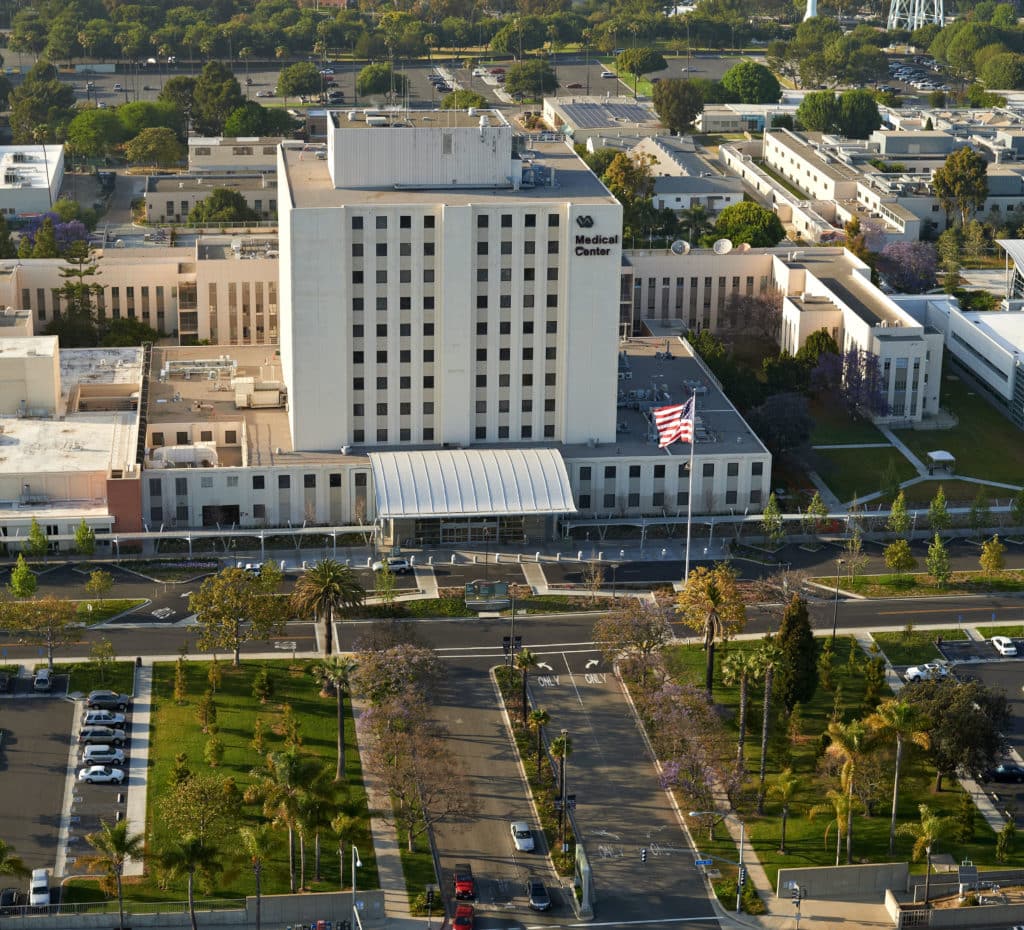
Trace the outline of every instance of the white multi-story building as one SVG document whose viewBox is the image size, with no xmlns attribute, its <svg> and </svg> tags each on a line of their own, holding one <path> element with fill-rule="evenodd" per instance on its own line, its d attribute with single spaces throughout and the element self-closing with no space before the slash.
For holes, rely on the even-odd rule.
<svg viewBox="0 0 1024 930">
<path fill-rule="evenodd" d="M 21 216 L 46 212 L 51 209 L 59 194 L 64 176 L 64 149 L 62 145 L 40 145 L 0 146 L 0 214 L 7 216 Z"/>
</svg>

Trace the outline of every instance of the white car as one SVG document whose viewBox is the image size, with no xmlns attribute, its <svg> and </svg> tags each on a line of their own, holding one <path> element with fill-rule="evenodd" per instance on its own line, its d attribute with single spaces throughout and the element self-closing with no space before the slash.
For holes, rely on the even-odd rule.
<svg viewBox="0 0 1024 930">
<path fill-rule="evenodd" d="M 904 678 L 909 682 L 915 682 L 940 678 L 946 678 L 949 674 L 949 667 L 936 663 L 928 663 L 923 665 L 910 667 L 904 674 Z"/>
<path fill-rule="evenodd" d="M 82 763 L 87 766 L 98 765 L 123 765 L 126 757 L 123 749 L 104 744 L 85 746 L 82 756 Z"/>
<path fill-rule="evenodd" d="M 535 847 L 534 838 L 529 824 L 525 822 L 512 822 L 510 825 L 510 831 L 516 851 L 528 852 L 532 852 Z"/>
<path fill-rule="evenodd" d="M 103 709 L 92 709 L 86 711 L 83 718 L 83 726 L 96 726 L 119 727 L 123 726 L 125 719 L 125 714 Z"/>
<path fill-rule="evenodd" d="M 412 572 L 413 568 L 409 560 L 402 558 L 387 558 L 389 559 L 376 561 L 372 565 L 373 572 L 382 572 L 386 565 L 393 574 L 407 574 Z"/>
<path fill-rule="evenodd" d="M 327 76 L 333 76 L 335 73 L 335 69 L 328 67 L 319 71 L 320 75 Z"/>
<path fill-rule="evenodd" d="M 616 76 L 615 72 L 609 71 L 601 71 L 601 78 L 615 78 Z"/>
<path fill-rule="evenodd" d="M 78 774 L 78 780 L 91 784 L 96 783 L 100 784 L 105 783 L 120 785 L 124 781 L 125 775 L 124 770 L 101 765 L 95 765 L 81 769 Z"/>
<path fill-rule="evenodd" d="M 48 907 L 50 903 L 50 893 L 49 882 L 50 876 L 48 870 L 44 868 L 40 868 L 32 871 L 29 887 L 29 905 L 32 907 Z"/>
<path fill-rule="evenodd" d="M 1008 656 L 1012 657 L 1018 655 L 1018 650 L 1014 641 L 1010 637 L 996 635 L 992 637 L 990 641 L 993 647 L 1003 656 Z"/>
</svg>

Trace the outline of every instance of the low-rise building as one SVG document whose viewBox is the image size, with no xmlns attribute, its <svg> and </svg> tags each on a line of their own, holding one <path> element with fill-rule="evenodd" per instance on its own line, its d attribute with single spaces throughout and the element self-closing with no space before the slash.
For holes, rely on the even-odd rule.
<svg viewBox="0 0 1024 930">
<path fill-rule="evenodd" d="M 58 144 L 50 145 L 34 145 L 0 146 L 0 167 L 2 171 L 0 178 L 0 214 L 11 217 L 44 213 L 50 209 L 58 197 L 64 177 L 64 147 Z"/>
<path fill-rule="evenodd" d="M 209 174 L 226 176 L 238 174 L 276 173 L 276 146 L 282 141 L 280 137 L 207 137 L 193 136 L 188 138 L 188 171 L 193 174 Z"/>
<path fill-rule="evenodd" d="M 190 211 L 200 202 L 204 201 L 215 189 L 227 189 L 241 194 L 249 207 L 265 220 L 275 219 L 277 212 L 277 182 L 272 174 L 212 174 L 208 175 L 154 175 L 147 178 L 143 198 L 145 204 L 147 221 L 154 224 L 187 222 Z"/>
</svg>

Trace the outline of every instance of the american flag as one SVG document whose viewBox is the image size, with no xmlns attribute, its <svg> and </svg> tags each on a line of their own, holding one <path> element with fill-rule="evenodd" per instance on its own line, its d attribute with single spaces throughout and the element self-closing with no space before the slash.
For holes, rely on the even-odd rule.
<svg viewBox="0 0 1024 930">
<path fill-rule="evenodd" d="M 695 398 L 691 397 L 686 403 L 653 409 L 654 421 L 659 433 L 659 448 L 664 448 L 677 441 L 692 442 L 693 435 Z"/>
</svg>

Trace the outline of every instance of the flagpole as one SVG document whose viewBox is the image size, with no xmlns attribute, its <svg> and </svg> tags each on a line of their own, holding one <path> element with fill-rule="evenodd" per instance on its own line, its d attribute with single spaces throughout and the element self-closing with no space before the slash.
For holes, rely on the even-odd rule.
<svg viewBox="0 0 1024 930">
<path fill-rule="evenodd" d="M 693 424 L 690 437 L 691 443 L 689 466 L 688 493 L 688 508 L 684 576 L 684 586 L 688 580 L 690 564 L 692 517 L 692 510 L 694 479 L 694 469 L 695 461 L 694 454 L 696 442 L 696 391 L 694 391 L 692 397 L 693 404 L 692 408 Z"/>
</svg>

